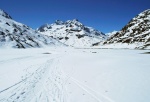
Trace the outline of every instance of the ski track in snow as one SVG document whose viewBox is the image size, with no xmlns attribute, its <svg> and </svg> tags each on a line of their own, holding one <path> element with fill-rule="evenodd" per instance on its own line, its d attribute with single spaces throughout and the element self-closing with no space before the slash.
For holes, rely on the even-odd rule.
<svg viewBox="0 0 150 102">
<path fill-rule="evenodd" d="M 45 63 L 44 63 L 39 66 L 38 64 L 37 69 L 33 72 L 31 73 L 27 70 L 33 67 L 28 68 L 25 70 L 27 74 L 23 80 L 5 89 L 0 91 L 0 102 L 67 102 L 67 98 L 64 93 L 65 91 L 64 85 L 65 79 L 65 77 L 62 77 L 62 73 L 58 67 L 57 68 L 58 61 L 59 63 L 59 58 L 55 58 L 47 60 Z M 18 59 L 17 57 L 16 61 Z M 35 64 L 34 68 L 36 66 Z"/>
<path fill-rule="evenodd" d="M 70 51 L 57 49 L 52 51 L 47 50 L 39 50 L 39 52 L 33 52 L 29 53 L 28 50 L 24 52 L 20 51 L 15 55 L 12 53 L 7 54 L 2 51 L 2 56 L 0 60 L 0 95 L 0 102 L 134 102 L 135 99 L 138 102 L 143 102 L 140 100 L 147 100 L 145 102 L 149 102 L 149 78 L 149 55 L 139 54 L 146 51 L 121 50 L 108 50 L 109 51 L 113 51 L 108 53 L 107 50 L 76 50 L 69 49 Z M 123 65 L 116 65 L 117 62 Z M 92 52 L 99 51 L 98 54 Z M 146 62 L 141 64 L 141 61 Z M 107 65 L 109 61 L 110 65 Z M 100 65 L 102 67 L 96 67 Z M 115 66 L 111 68 L 114 64 Z M 126 52 L 126 55 L 123 54 Z M 125 61 L 128 59 L 128 62 Z M 141 93 L 139 94 L 135 93 Z"/>
<path fill-rule="evenodd" d="M 88 86 L 80 82 L 72 77 L 70 78 L 72 82 L 73 82 L 87 93 L 94 98 L 99 102 L 115 102 L 113 100 L 106 96 L 97 92 Z"/>
<path fill-rule="evenodd" d="M 64 73 L 65 77 L 68 77 L 68 81 L 72 81 L 73 83 L 73 84 L 77 85 L 80 89 L 84 91 L 88 94 L 95 99 L 96 99 L 96 102 L 116 102 L 114 101 L 110 98 L 104 95 L 99 93 L 100 92 L 97 92 L 88 86 L 82 83 L 76 79 L 72 77 L 71 78 L 71 74 L 73 74 L 73 72 L 70 74 L 68 74 Z"/>
<path fill-rule="evenodd" d="M 33 65 L 29 67 L 24 70 L 27 73 L 24 77 L 23 75 L 23 79 L 17 83 L 6 88 L 7 89 L 0 90 L 0 102 L 69 102 L 67 97 L 66 86 L 67 82 L 70 81 L 71 81 L 82 90 L 89 94 L 92 97 L 98 102 L 114 102 L 114 101 L 107 97 L 103 95 L 96 92 L 86 85 L 83 84 L 71 76 L 71 75 L 75 69 L 73 68 L 71 74 L 68 74 L 62 71 L 60 64 L 62 59 L 63 61 L 63 56 L 61 56 L 57 57 L 51 58 L 47 60 L 43 64 L 37 65 Z M 8 63 L 12 61 L 23 60 L 29 58 L 33 59 L 36 58 L 40 58 L 43 56 L 31 58 L 32 57 L 28 56 L 26 57 L 22 57 L 11 59 L 5 61 L 1 61 L 1 63 Z M 36 70 L 32 72 L 30 72 L 30 70 L 32 67 L 36 67 Z"/>
<path fill-rule="evenodd" d="M 66 77 L 66 82 L 70 81 L 74 83 L 73 84 L 77 86 L 82 90 L 86 92 L 88 94 L 95 99 L 96 99 L 96 102 L 115 102 L 115 101 L 108 97 L 104 95 L 99 93 L 100 92 L 97 92 L 88 86 L 82 83 L 76 79 L 71 76 L 73 74 L 74 74 L 75 67 L 72 67 L 71 71 L 72 69 L 72 72 L 70 73 L 65 73 L 63 70 L 63 76 Z M 63 64 L 60 60 L 59 65 Z M 63 60 L 62 58 L 61 60 Z M 66 86 L 66 83 L 65 84 Z"/>
</svg>

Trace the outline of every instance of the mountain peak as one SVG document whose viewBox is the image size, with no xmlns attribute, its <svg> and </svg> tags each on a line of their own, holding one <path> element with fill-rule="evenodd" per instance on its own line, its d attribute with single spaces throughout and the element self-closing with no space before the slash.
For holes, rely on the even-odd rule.
<svg viewBox="0 0 150 102">
<path fill-rule="evenodd" d="M 0 15 L 6 18 L 11 19 L 13 18 L 3 10 L 1 9 L 0 9 Z"/>
<path fill-rule="evenodd" d="M 64 22 L 60 20 L 56 20 L 55 23 L 55 24 L 60 25 L 64 24 Z"/>
<path fill-rule="evenodd" d="M 74 19 L 71 21 L 80 21 L 78 19 Z"/>
<path fill-rule="evenodd" d="M 46 25 L 47 26 L 42 26 L 38 29 L 38 33 L 39 32 L 43 34 L 51 37 L 58 40 L 63 43 L 67 45 L 76 47 L 87 46 L 92 46 L 93 44 L 94 43 L 101 42 L 105 40 L 106 39 L 106 35 L 99 31 L 87 26 L 84 26 L 81 22 L 80 23 L 78 19 L 74 19 L 72 20 L 68 20 L 64 22 L 60 21 L 61 20 L 56 20 L 55 23 Z M 50 26 L 50 30 L 49 28 Z"/>
</svg>

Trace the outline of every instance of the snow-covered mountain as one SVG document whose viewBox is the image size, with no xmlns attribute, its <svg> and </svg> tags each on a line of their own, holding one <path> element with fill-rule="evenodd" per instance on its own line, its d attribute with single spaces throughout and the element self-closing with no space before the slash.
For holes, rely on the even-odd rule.
<svg viewBox="0 0 150 102">
<path fill-rule="evenodd" d="M 121 44 L 126 45 L 127 49 L 130 45 L 131 48 L 131 46 L 135 48 L 142 48 L 140 49 L 148 48 L 150 45 L 150 9 L 149 9 L 147 10 L 146 10 L 138 15 L 132 19 L 131 20 L 127 25 L 123 27 L 120 31 L 116 32 L 117 33 L 113 35 L 104 42 L 105 45 L 113 45 L 111 44 L 118 46 L 116 45 Z"/>
<path fill-rule="evenodd" d="M 76 19 L 72 19 L 74 20 L 69 20 L 65 22 L 58 20 L 54 21 L 56 22 L 52 24 L 46 24 L 42 26 L 37 29 L 38 31 L 39 32 L 43 34 L 51 37 L 54 38 L 67 45 L 77 47 L 88 47 L 95 43 L 104 41 L 107 37 L 104 33 L 101 32 L 90 27 L 85 26 Z"/>
<path fill-rule="evenodd" d="M 4 47 L 22 48 L 39 47 L 45 46 L 58 45 L 64 45 L 58 41 L 57 42 L 54 38 L 53 40 L 52 38 L 41 34 L 29 27 L 23 24 L 17 22 L 12 19 L 12 17 L 2 10 L 0 10 L 0 46 L 1 48 Z"/>
<path fill-rule="evenodd" d="M 117 33 L 119 31 L 114 31 L 116 30 L 113 31 L 105 34 L 108 36 L 108 38 Z"/>
<path fill-rule="evenodd" d="M 12 17 L 4 11 L 0 9 L 0 16 L 2 16 L 9 19 L 12 19 Z"/>
</svg>

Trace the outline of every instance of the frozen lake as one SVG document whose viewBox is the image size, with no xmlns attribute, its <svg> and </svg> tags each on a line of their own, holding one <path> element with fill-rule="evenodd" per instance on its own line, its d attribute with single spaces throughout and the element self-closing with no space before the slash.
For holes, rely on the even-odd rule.
<svg viewBox="0 0 150 102">
<path fill-rule="evenodd" d="M 140 50 L 118 49 L 84 49 L 62 48 L 48 48 L 44 49 L 0 49 L 0 102 L 150 102 L 150 65 L 150 54 L 142 54 L 146 52 L 150 52 L 149 50 Z"/>
</svg>

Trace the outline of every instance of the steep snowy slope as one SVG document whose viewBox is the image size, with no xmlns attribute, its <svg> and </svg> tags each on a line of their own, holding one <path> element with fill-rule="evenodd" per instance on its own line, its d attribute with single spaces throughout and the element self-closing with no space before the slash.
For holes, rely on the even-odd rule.
<svg viewBox="0 0 150 102">
<path fill-rule="evenodd" d="M 2 10 L 0 10 L 0 48 L 5 47 L 22 48 L 38 47 L 53 45 L 64 45 L 60 43 L 60 42 L 53 39 L 52 38 L 41 34 L 27 26 L 23 24 L 17 22 L 12 19 L 7 13 Z"/>
<path fill-rule="evenodd" d="M 90 27 L 85 26 L 76 19 L 72 20 L 69 20 L 65 22 L 58 20 L 54 21 L 56 22 L 52 24 L 46 24 L 42 26 L 39 28 L 38 29 L 39 32 L 45 35 L 47 35 L 58 40 L 63 43 L 70 46 L 79 47 L 87 47 L 92 46 L 92 44 L 103 41 L 107 38 L 106 35 L 101 32 L 98 31 Z"/>
<path fill-rule="evenodd" d="M 112 36 L 106 41 L 104 43 L 105 45 L 109 44 L 113 44 L 117 46 L 119 44 L 128 45 L 125 47 L 129 48 L 127 47 L 131 46 L 135 48 L 141 48 L 143 49 L 148 47 L 149 45 L 150 47 L 150 9 L 149 9 L 147 10 L 146 10 L 135 17 L 124 27 L 118 32 Z"/>
</svg>

